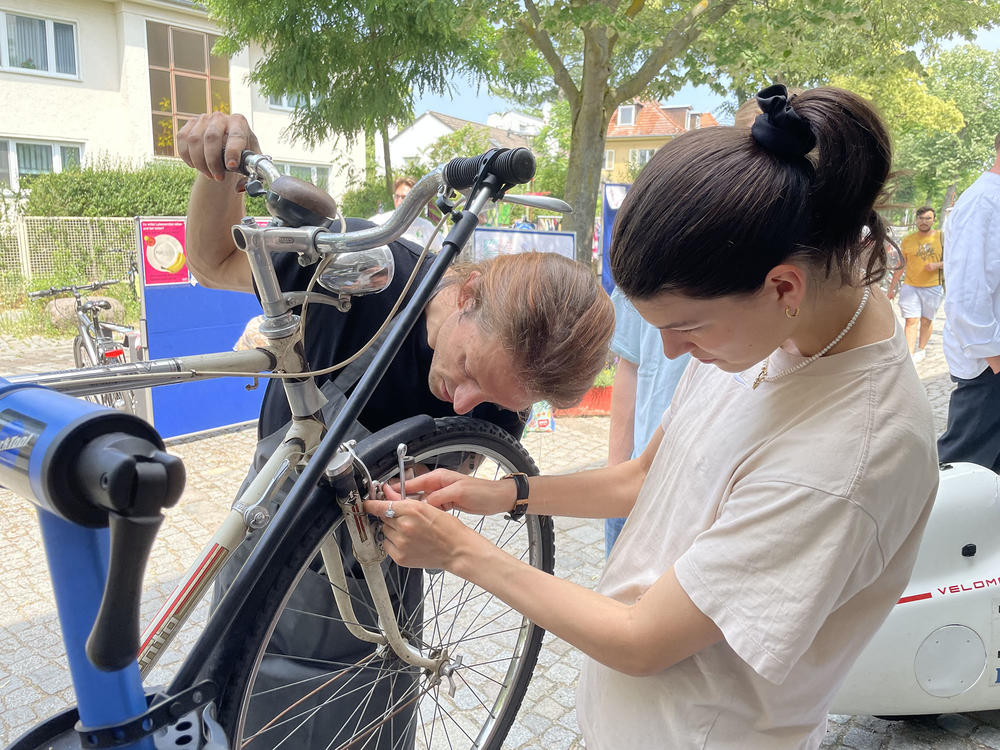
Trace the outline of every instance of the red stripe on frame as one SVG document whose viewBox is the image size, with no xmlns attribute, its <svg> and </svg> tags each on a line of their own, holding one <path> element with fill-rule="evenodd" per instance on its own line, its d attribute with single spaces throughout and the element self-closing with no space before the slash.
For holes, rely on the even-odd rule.
<svg viewBox="0 0 1000 750">
<path fill-rule="evenodd" d="M 916 601 L 928 599 L 932 598 L 932 593 L 926 591 L 926 593 L 904 597 L 898 600 L 897 604 L 902 604 L 911 602 Z"/>
</svg>

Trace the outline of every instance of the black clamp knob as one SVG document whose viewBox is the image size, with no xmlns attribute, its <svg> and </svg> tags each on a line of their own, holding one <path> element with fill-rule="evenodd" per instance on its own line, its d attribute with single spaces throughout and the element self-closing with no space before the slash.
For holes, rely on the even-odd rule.
<svg viewBox="0 0 1000 750">
<path fill-rule="evenodd" d="M 976 555 L 977 549 L 976 545 L 972 543 L 963 546 L 961 551 L 962 557 L 972 557 Z"/>
</svg>

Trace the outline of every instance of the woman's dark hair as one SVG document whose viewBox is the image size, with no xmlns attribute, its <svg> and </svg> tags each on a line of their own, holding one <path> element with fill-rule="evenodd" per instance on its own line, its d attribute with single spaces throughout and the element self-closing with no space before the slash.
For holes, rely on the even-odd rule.
<svg viewBox="0 0 1000 750">
<path fill-rule="evenodd" d="M 826 86 L 788 98 L 796 114 L 807 121 L 816 137 L 816 147 L 806 156 L 781 157 L 761 146 L 746 129 L 715 127 L 689 132 L 664 145 L 647 164 L 627 194 L 615 220 L 610 256 L 613 279 L 628 297 L 647 298 L 665 290 L 706 298 L 757 291 L 772 268 L 794 256 L 830 273 L 839 272 L 843 283 L 875 283 L 885 274 L 887 227 L 874 208 L 890 172 L 891 150 L 888 132 L 871 105 L 855 94 Z"/>
</svg>

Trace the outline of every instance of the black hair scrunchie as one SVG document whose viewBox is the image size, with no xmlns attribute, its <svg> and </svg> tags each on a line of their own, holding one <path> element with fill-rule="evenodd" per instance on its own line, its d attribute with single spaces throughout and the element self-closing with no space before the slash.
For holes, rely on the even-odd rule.
<svg viewBox="0 0 1000 750">
<path fill-rule="evenodd" d="M 783 84 L 775 84 L 760 91 L 756 96 L 757 103 L 762 111 L 762 115 L 757 116 L 751 128 L 751 134 L 755 141 L 765 149 L 785 158 L 796 158 L 804 156 L 816 146 L 816 137 L 808 121 L 799 115 L 788 102 L 787 89 Z"/>
</svg>

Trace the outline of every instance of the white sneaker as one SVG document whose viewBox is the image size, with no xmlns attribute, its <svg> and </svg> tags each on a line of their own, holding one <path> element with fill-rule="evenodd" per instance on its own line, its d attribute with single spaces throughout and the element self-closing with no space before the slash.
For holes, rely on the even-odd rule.
<svg viewBox="0 0 1000 750">
<path fill-rule="evenodd" d="M 912 353 L 912 357 L 914 364 L 923 361 L 926 357 L 926 349 L 920 349 Z"/>
</svg>

